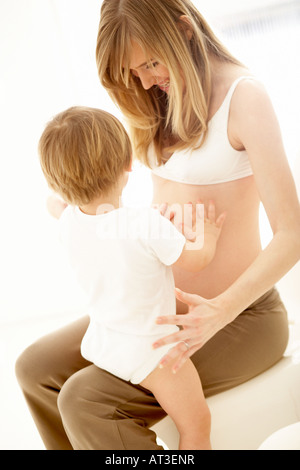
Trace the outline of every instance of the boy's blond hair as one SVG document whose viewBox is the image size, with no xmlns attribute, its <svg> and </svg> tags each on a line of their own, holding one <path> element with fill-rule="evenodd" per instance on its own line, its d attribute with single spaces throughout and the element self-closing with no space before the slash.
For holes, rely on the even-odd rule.
<svg viewBox="0 0 300 470">
<path fill-rule="evenodd" d="M 39 155 L 42 169 L 49 186 L 70 204 L 81 205 L 87 204 L 96 198 L 111 191 L 118 182 L 122 174 L 130 168 L 131 158 L 131 146 L 129 138 L 122 124 L 113 116 L 107 112 L 98 109 L 85 107 L 72 107 L 55 116 L 47 125 L 39 141 Z"/>
</svg>

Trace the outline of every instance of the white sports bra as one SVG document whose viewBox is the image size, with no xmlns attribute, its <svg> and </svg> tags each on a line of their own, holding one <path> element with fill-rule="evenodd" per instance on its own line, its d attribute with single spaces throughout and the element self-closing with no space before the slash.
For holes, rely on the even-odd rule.
<svg viewBox="0 0 300 470">
<path fill-rule="evenodd" d="M 174 152 L 165 164 L 158 165 L 153 144 L 150 145 L 148 153 L 149 162 L 153 173 L 165 179 L 171 180 L 188 184 L 203 185 L 215 184 L 227 182 L 246 177 L 253 174 L 249 159 L 246 151 L 237 151 L 231 145 L 228 138 L 227 130 L 230 105 L 232 96 L 239 82 L 244 79 L 254 79 L 250 76 L 242 76 L 233 82 L 223 102 L 220 107 L 208 123 L 208 133 L 205 142 L 199 149 L 193 150 L 187 149 Z"/>
</svg>

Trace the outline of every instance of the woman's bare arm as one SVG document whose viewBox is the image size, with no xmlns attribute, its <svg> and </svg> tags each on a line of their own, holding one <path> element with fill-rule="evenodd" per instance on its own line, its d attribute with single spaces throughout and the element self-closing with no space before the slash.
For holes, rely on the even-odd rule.
<svg viewBox="0 0 300 470">
<path fill-rule="evenodd" d="M 207 300 L 199 296 L 186 296 L 178 292 L 177 297 L 188 304 L 190 308 L 188 314 L 158 318 L 157 323 L 162 323 L 182 325 L 184 329 L 175 334 L 157 341 L 155 347 L 177 341 L 187 341 L 191 348 L 186 352 L 179 346 L 170 350 L 164 361 L 167 362 L 177 355 L 178 359 L 174 367 L 175 369 L 181 366 L 184 360 L 200 348 L 221 329 L 234 320 L 240 313 L 281 279 L 297 262 L 300 258 L 300 207 L 294 182 L 285 153 L 278 122 L 268 95 L 260 84 L 251 80 L 243 80 L 233 96 L 231 108 L 231 129 L 236 148 L 246 149 L 252 166 L 256 184 L 273 232 L 273 238 L 266 248 L 261 252 L 254 261 L 234 283 L 216 298 Z"/>
</svg>

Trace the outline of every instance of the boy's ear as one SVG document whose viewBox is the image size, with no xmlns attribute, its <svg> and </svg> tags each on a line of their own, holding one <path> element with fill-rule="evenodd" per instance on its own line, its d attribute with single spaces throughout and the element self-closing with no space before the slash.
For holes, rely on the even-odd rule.
<svg viewBox="0 0 300 470">
<path fill-rule="evenodd" d="M 131 160 L 129 166 L 127 170 L 128 172 L 132 172 L 133 159 L 131 155 Z"/>
</svg>

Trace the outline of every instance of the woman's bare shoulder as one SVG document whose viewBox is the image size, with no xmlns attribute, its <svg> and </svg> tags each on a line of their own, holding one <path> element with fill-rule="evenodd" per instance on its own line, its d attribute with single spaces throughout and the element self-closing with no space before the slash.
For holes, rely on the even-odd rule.
<svg viewBox="0 0 300 470">
<path fill-rule="evenodd" d="M 256 140 L 262 129 L 267 130 L 266 125 L 268 128 L 268 132 L 279 132 L 277 118 L 268 92 L 265 86 L 258 78 L 254 76 L 247 76 L 239 82 L 234 92 L 231 100 L 230 111 L 228 126 L 228 132 L 231 141 L 234 147 L 239 150 L 245 148 L 247 139 Z"/>
</svg>

